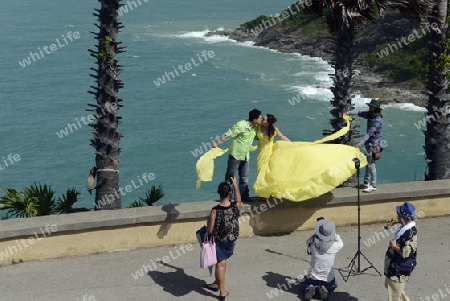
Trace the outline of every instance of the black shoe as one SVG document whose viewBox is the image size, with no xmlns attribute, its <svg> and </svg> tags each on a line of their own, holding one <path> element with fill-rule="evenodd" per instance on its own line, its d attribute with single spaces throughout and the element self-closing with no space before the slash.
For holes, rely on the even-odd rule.
<svg viewBox="0 0 450 301">
<path fill-rule="evenodd" d="M 230 294 L 228 293 L 230 292 L 226 291 L 226 295 L 224 296 L 218 296 L 218 299 L 221 301 L 225 301 L 225 298 Z"/>
<path fill-rule="evenodd" d="M 315 294 L 315 287 L 313 286 L 311 287 L 305 291 L 305 296 L 304 294 L 305 300 L 311 300 L 312 298 Z"/>
<path fill-rule="evenodd" d="M 219 291 L 219 288 L 218 287 L 214 287 L 210 286 L 213 284 L 206 284 L 202 287 L 204 288 L 212 291 L 215 292 Z"/>
<path fill-rule="evenodd" d="M 319 293 L 322 300 L 326 300 L 328 297 L 328 293 L 327 289 L 323 286 L 320 286 L 319 289 Z"/>
</svg>

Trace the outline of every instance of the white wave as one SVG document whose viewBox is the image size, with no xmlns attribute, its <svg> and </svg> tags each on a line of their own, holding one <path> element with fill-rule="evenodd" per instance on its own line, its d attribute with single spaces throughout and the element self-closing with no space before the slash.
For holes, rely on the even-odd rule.
<svg viewBox="0 0 450 301">
<path fill-rule="evenodd" d="M 216 43 L 228 41 L 234 41 L 228 38 L 230 37 L 226 36 L 214 35 L 215 36 L 210 36 L 206 37 L 205 35 L 204 39 L 205 41 L 211 43 Z"/>
<path fill-rule="evenodd" d="M 66 25 L 64 26 L 65 28 L 68 27 L 72 28 L 76 26 L 72 25 L 68 24 L 70 25 Z"/>
<path fill-rule="evenodd" d="M 328 74 L 329 73 L 322 72 L 324 73 L 319 73 L 314 76 L 314 77 L 321 85 L 325 85 L 330 86 L 334 83 Z"/>
<path fill-rule="evenodd" d="M 138 58 L 141 56 L 134 55 L 131 57 Z"/>
<path fill-rule="evenodd" d="M 263 48 L 265 47 L 258 46 L 254 46 L 254 42 L 250 41 L 238 42 L 234 41 L 235 42 L 240 46 L 242 46 L 252 48 L 252 47 L 259 48 Z M 232 41 L 234 40 L 230 40 Z"/>
<path fill-rule="evenodd" d="M 230 39 L 229 38 L 228 36 L 218 35 L 207 36 L 205 35 L 211 31 L 208 29 L 206 29 L 202 31 L 196 31 L 188 32 L 176 35 L 174 35 L 174 37 L 181 38 L 196 38 L 205 40 L 206 42 L 215 43 L 227 41 L 235 41 Z M 223 27 L 219 27 L 221 28 L 216 29 L 216 31 L 223 31 Z"/>
<path fill-rule="evenodd" d="M 391 103 L 381 107 L 384 108 L 392 108 L 399 109 L 407 111 L 426 112 L 427 112 L 427 110 L 426 108 L 417 106 L 411 103 Z"/>
<path fill-rule="evenodd" d="M 196 31 L 183 33 L 181 34 L 175 35 L 175 37 L 184 38 L 204 38 L 205 36 L 209 31 L 210 30 L 206 29 L 202 31 Z"/>
<path fill-rule="evenodd" d="M 298 92 L 302 97 L 307 97 L 316 98 L 322 101 L 326 101 L 328 102 L 332 96 L 331 92 L 327 87 L 323 86 L 319 86 L 315 85 L 317 86 L 285 86 L 283 87 L 285 90 Z"/>
<path fill-rule="evenodd" d="M 296 59 L 296 60 L 301 59 L 299 60 L 314 61 L 322 65 L 328 66 L 330 69 L 331 71 L 332 69 L 329 63 L 321 58 L 319 57 L 315 57 L 298 53 L 285 53 L 283 54 L 289 55 Z"/>
<path fill-rule="evenodd" d="M 316 118 L 308 116 L 307 114 L 305 117 L 312 120 L 315 120 Z"/>
<path fill-rule="evenodd" d="M 370 102 L 371 100 L 371 98 L 368 98 L 364 97 L 360 94 L 355 94 L 355 96 L 352 101 L 352 102 L 357 110 L 365 110 L 368 108 L 366 104 Z"/>
<path fill-rule="evenodd" d="M 307 86 L 305 87 L 301 90 L 303 94 L 308 95 L 317 95 L 332 96 L 332 92 L 330 91 L 328 87 L 316 85 L 317 86 Z M 328 99 L 327 100 L 328 102 Z"/>
</svg>

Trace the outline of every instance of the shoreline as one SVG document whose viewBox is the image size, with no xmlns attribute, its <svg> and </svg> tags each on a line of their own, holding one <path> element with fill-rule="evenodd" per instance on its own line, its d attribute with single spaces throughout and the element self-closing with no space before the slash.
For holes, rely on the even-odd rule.
<svg viewBox="0 0 450 301">
<path fill-rule="evenodd" d="M 422 88 L 407 82 L 393 83 L 389 82 L 381 73 L 371 70 L 367 63 L 361 56 L 356 56 L 353 66 L 354 74 L 353 79 L 352 94 L 355 95 L 359 94 L 365 98 L 376 98 L 380 100 L 382 104 L 405 104 L 409 103 L 423 108 L 427 105 L 427 96 Z M 317 57 L 331 64 L 331 56 L 325 52 L 326 48 L 325 43 L 320 44 L 315 40 L 289 34 L 284 34 L 265 30 L 257 34 L 253 32 L 244 30 L 239 27 L 234 30 L 211 31 L 205 34 L 206 37 L 215 36 L 225 36 L 232 40 L 239 42 L 253 42 L 255 46 L 260 46 L 276 50 L 282 53 L 296 53 L 312 57 Z"/>
</svg>

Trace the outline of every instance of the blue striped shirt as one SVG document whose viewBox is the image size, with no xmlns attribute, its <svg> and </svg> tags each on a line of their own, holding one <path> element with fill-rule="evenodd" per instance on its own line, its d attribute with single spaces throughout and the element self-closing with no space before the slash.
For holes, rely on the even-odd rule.
<svg viewBox="0 0 450 301">
<path fill-rule="evenodd" d="M 350 111 L 346 113 L 349 115 L 356 115 L 361 117 L 367 119 L 367 132 L 366 134 L 359 143 L 361 145 L 365 144 L 374 145 L 380 145 L 383 139 L 382 134 L 382 129 L 383 121 L 380 116 L 370 119 L 370 111 Z"/>
</svg>

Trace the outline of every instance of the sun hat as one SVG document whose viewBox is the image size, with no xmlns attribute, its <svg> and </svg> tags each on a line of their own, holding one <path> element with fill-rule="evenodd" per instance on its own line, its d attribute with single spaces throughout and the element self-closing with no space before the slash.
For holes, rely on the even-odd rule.
<svg viewBox="0 0 450 301">
<path fill-rule="evenodd" d="M 315 227 L 315 234 L 318 239 L 315 240 L 315 244 L 317 248 L 323 251 L 326 251 L 331 247 L 335 240 L 335 236 L 336 234 L 335 230 L 335 226 L 333 222 L 324 219 L 320 219 L 322 220 L 317 221 Z"/>
<path fill-rule="evenodd" d="M 396 206 L 396 210 L 398 214 L 407 219 L 412 220 L 415 218 L 416 209 L 415 208 L 411 203 L 407 202 L 406 202 L 400 206 Z"/>
<path fill-rule="evenodd" d="M 367 105 L 370 106 L 380 109 L 381 110 L 382 110 L 380 101 L 376 99 L 372 99 L 369 104 L 368 102 Z"/>
</svg>

